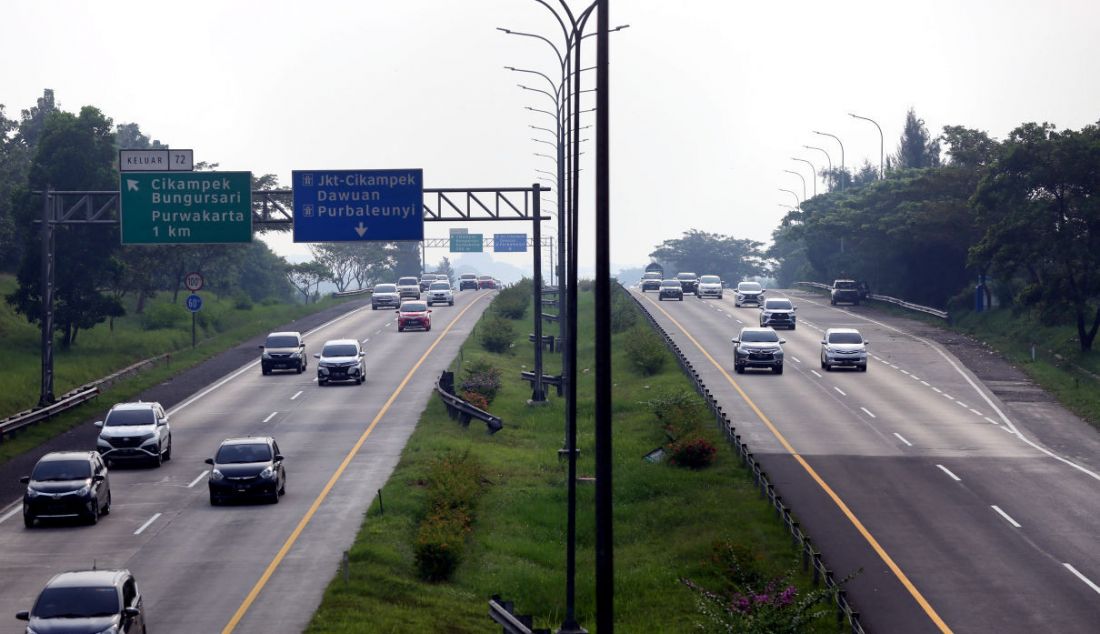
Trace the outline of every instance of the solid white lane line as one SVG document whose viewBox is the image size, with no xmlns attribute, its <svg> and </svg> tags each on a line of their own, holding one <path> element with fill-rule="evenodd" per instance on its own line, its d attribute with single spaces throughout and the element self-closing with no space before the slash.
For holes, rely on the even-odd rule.
<svg viewBox="0 0 1100 634">
<path fill-rule="evenodd" d="M 958 482 L 962 480 L 961 479 L 944 466 L 940 464 L 935 465 L 954 480 Z"/>
<path fill-rule="evenodd" d="M 992 508 L 1005 519 L 1016 528 L 1020 528 L 1022 526 L 999 507 L 996 505 L 992 505 Z"/>
<path fill-rule="evenodd" d="M 143 532 L 154 522 L 163 514 L 158 512 L 138 528 L 133 534 L 135 535 L 139 535 Z"/>
<path fill-rule="evenodd" d="M 979 411 L 973 408 L 970 408 L 970 411 L 976 415 L 981 416 L 983 416 L 982 412 Z"/>
<path fill-rule="evenodd" d="M 872 418 L 877 418 L 872 412 L 865 407 L 861 407 L 861 411 L 862 409 L 866 414 Z"/>
<path fill-rule="evenodd" d="M 812 370 L 811 369 L 811 373 L 815 375 L 816 377 L 821 378 L 822 378 L 822 375 L 817 372 L 818 371 Z"/>
<path fill-rule="evenodd" d="M 1000 423 L 994 420 L 989 417 L 984 417 L 986 421 L 990 423 L 995 425 L 999 425 Z"/>
<path fill-rule="evenodd" d="M 273 412 L 266 417 L 262 422 L 265 423 L 269 422 L 272 418 L 278 414 L 277 410 L 276 412 Z"/>
<path fill-rule="evenodd" d="M 847 396 L 847 394 L 842 390 L 838 387 L 834 386 L 834 390 L 835 390 L 843 396 Z"/>
<path fill-rule="evenodd" d="M 910 375 L 910 378 L 917 381 L 920 381 L 919 377 L 918 377 L 915 375 Z"/>
<path fill-rule="evenodd" d="M 898 366 L 893 364 L 889 364 L 891 368 L 895 369 L 899 369 L 899 367 Z"/>
<path fill-rule="evenodd" d="M 1066 568 L 1097 593 L 1100 594 L 1100 586 L 1094 583 L 1084 575 L 1078 571 L 1075 567 L 1068 563 L 1062 563 Z"/>
<path fill-rule="evenodd" d="M 942 393 L 942 389 L 941 391 L 940 389 L 935 387 L 931 387 L 931 388 L 934 392 L 941 393 Z"/>
<path fill-rule="evenodd" d="M 363 338 L 365 339 L 361 340 L 361 343 L 365 344 L 365 343 L 369 342 L 369 338 Z"/>
<path fill-rule="evenodd" d="M 736 321 L 741 324 L 744 324 L 744 322 L 738 319 Z"/>
<path fill-rule="evenodd" d="M 187 485 L 187 488 L 192 488 L 204 478 L 209 474 L 209 470 L 205 470 L 197 476 L 191 483 Z"/>
<path fill-rule="evenodd" d="M 911 447 L 914 446 L 910 442 L 898 433 L 895 432 L 894 435 L 900 440 L 907 445 Z"/>
<path fill-rule="evenodd" d="M 803 363 L 797 357 L 793 357 L 792 355 L 791 359 L 797 363 Z"/>
<path fill-rule="evenodd" d="M 300 396 L 303 392 L 304 391 L 299 391 L 291 397 L 290 396 L 290 400 L 294 400 Z"/>
<path fill-rule="evenodd" d="M 0 524 L 9 519 L 21 510 L 21 506 L 16 506 L 7 513 L 0 517 Z"/>
</svg>

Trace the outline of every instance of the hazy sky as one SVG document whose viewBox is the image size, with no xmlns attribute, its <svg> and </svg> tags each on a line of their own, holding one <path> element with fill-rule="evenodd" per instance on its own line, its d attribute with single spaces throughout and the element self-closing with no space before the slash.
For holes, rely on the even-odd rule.
<svg viewBox="0 0 1100 634">
<path fill-rule="evenodd" d="M 611 124 L 613 267 L 642 265 L 655 244 L 692 227 L 766 242 L 792 198 L 778 187 L 801 191 L 802 183 L 785 168 L 810 176 L 809 166 L 789 160 L 801 156 L 823 167 L 825 156 L 801 146 L 819 145 L 841 160 L 835 140 L 810 134 L 815 128 L 842 137 L 848 166 L 878 160 L 879 137 L 872 124 L 847 117 L 849 111 L 877 119 L 885 131 L 887 154 L 895 150 L 907 109 L 913 106 L 934 134 L 950 123 L 980 128 L 1001 139 L 1023 121 L 1047 121 L 1072 129 L 1100 120 L 1100 4 L 1097 0 L 809 1 L 776 2 L 611 0 L 611 24 L 631 27 L 612 35 Z M 423 168 L 427 187 L 524 186 L 536 181 L 538 168 L 553 172 L 552 161 L 532 154 L 553 149 L 530 138 L 550 139 L 527 126 L 553 124 L 549 117 L 523 107 L 553 108 L 549 98 L 517 88 L 518 81 L 542 88 L 545 81 L 505 71 L 503 65 L 534 68 L 554 77 L 561 74 L 551 49 L 540 41 L 501 34 L 496 26 L 560 37 L 560 29 L 547 11 L 532 0 L 256 1 L 120 2 L 4 0 L 0 28 L 0 101 L 14 117 L 49 87 L 67 111 L 94 104 L 117 122 L 137 122 L 147 134 L 227 169 L 276 174 L 287 184 L 293 169 Z M 478 223 L 471 231 L 522 232 L 519 223 Z M 285 256 L 303 255 L 305 246 L 282 241 L 273 247 Z M 584 224 L 583 259 L 590 262 L 593 245 L 589 223 Z M 452 224 L 428 223 L 426 235 L 444 237 Z M 585 187 L 584 214 L 591 219 L 592 191 Z M 595 38 L 589 38 L 585 57 L 595 63 Z M 581 180 L 589 187 L 594 173 L 587 162 Z M 427 255 L 433 262 L 447 253 L 438 248 Z"/>
</svg>

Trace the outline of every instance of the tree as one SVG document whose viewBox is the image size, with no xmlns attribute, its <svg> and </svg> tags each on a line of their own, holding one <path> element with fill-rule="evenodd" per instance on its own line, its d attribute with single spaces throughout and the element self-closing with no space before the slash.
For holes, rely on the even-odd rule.
<svg viewBox="0 0 1100 634">
<path fill-rule="evenodd" d="M 762 243 L 750 240 L 741 240 L 728 236 L 691 229 L 685 232 L 681 238 L 666 240 L 651 253 L 650 257 L 673 264 L 679 271 L 691 271 L 700 275 L 707 274 L 719 275 L 728 281 L 735 282 L 746 278 L 765 274 L 766 270 L 761 249 Z M 669 270 L 665 274 L 670 276 L 674 273 Z"/>
<path fill-rule="evenodd" d="M 930 167 L 936 167 L 941 165 L 939 140 L 932 138 L 923 120 L 918 118 L 914 109 L 910 108 L 907 114 L 903 133 L 900 139 L 896 156 L 896 165 L 898 169 L 916 169 Z"/>
<path fill-rule="evenodd" d="M 455 282 L 455 274 L 449 259 L 448 257 L 444 256 L 436 267 L 436 273 L 446 275 L 449 282 L 453 285 Z"/>
<path fill-rule="evenodd" d="M 985 132 L 960 126 L 945 126 L 941 139 L 948 146 L 946 151 L 950 164 L 959 167 L 982 168 L 991 164 L 995 158 L 999 149 L 998 143 Z"/>
<path fill-rule="evenodd" d="M 123 124 L 119 124 L 116 129 L 116 142 L 119 149 L 156 149 L 167 148 L 168 146 L 148 136 L 141 132 L 139 124 L 135 123 L 127 123 Z"/>
<path fill-rule="evenodd" d="M 979 220 L 986 229 L 983 239 L 971 250 L 972 262 L 991 266 L 1003 276 L 1020 276 L 1024 281 L 1016 296 L 1019 303 L 1037 307 L 1048 317 L 1055 320 L 1062 314 L 1071 314 L 1076 327 L 1081 351 L 1090 351 L 1100 326 L 1100 169 L 1100 125 L 1094 124 L 1077 131 L 1069 130 L 1057 132 L 1052 124 L 1027 123 L 1014 130 L 1004 144 L 1002 152 L 980 184 L 974 198 Z"/>
<path fill-rule="evenodd" d="M 288 265 L 286 272 L 287 279 L 303 296 L 304 303 L 310 303 L 321 283 L 330 279 L 330 274 L 328 270 L 323 264 L 316 262 L 307 262 Z"/>
<path fill-rule="evenodd" d="M 353 243 L 323 243 L 309 246 L 309 249 L 317 263 L 325 267 L 330 280 L 336 285 L 338 292 L 344 292 L 355 278 L 355 262 L 352 251 Z"/>
</svg>

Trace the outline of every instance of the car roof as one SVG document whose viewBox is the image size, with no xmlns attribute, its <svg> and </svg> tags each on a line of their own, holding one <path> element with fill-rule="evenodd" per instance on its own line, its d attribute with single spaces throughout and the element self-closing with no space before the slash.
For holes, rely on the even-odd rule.
<svg viewBox="0 0 1100 634">
<path fill-rule="evenodd" d="M 72 571 L 60 573 L 51 578 L 46 585 L 47 588 L 70 587 L 85 587 L 116 586 L 124 577 L 132 575 L 129 570 L 121 569 L 119 570 L 104 570 Z"/>
<path fill-rule="evenodd" d="M 694 272 L 681 272 L 677 274 L 678 278 L 679 276 L 692 275 L 692 276 L 696 275 Z"/>
<path fill-rule="evenodd" d="M 839 327 L 837 328 L 830 328 L 825 331 L 826 334 L 837 333 L 851 333 L 860 334 L 858 330 L 854 328 Z"/>
<path fill-rule="evenodd" d="M 268 337 L 283 336 L 287 336 L 287 337 L 291 336 L 301 338 L 301 333 L 297 331 L 282 331 L 280 332 L 275 332 L 269 333 Z"/>
<path fill-rule="evenodd" d="M 475 278 L 478 276 L 475 274 L 461 274 L 460 277 L 467 278 Z"/>
<path fill-rule="evenodd" d="M 359 341 L 355 339 L 334 339 L 325 341 L 324 346 L 335 345 L 358 345 Z"/>
<path fill-rule="evenodd" d="M 788 297 L 769 297 L 765 299 L 765 302 L 781 301 L 785 301 L 793 303 Z"/>
<path fill-rule="evenodd" d="M 770 327 L 743 327 L 741 330 L 742 333 L 751 332 L 774 332 L 774 329 Z"/>
<path fill-rule="evenodd" d="M 160 404 L 156 402 L 145 402 L 140 401 L 136 402 L 116 403 L 110 410 L 135 410 L 152 409 Z"/>
<path fill-rule="evenodd" d="M 39 459 L 39 462 L 46 462 L 81 459 L 88 460 L 96 452 L 90 451 L 60 451 L 56 452 L 51 452 L 44 455 Z"/>
<path fill-rule="evenodd" d="M 410 304 L 417 304 L 426 306 L 425 300 L 412 300 L 406 301 L 401 303 L 400 308 L 403 309 Z"/>
<path fill-rule="evenodd" d="M 273 437 L 267 436 L 250 436 L 248 437 L 241 437 L 227 438 L 221 442 L 221 446 L 229 445 L 248 444 L 254 444 L 258 442 L 263 442 L 271 445 L 274 441 Z"/>
</svg>

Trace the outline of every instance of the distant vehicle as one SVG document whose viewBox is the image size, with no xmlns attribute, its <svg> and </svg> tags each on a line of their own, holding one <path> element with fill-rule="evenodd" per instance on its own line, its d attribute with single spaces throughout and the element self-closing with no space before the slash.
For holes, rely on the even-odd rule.
<svg viewBox="0 0 1100 634">
<path fill-rule="evenodd" d="M 26 629 L 27 633 L 72 634 L 98 633 L 125 634 L 145 634 L 146 629 L 143 599 L 135 579 L 128 569 L 65 572 L 52 577 L 40 593 L 31 610 L 17 613 L 15 618 L 29 622 Z"/>
<path fill-rule="evenodd" d="M 659 291 L 662 278 L 662 273 L 655 271 L 651 272 L 645 272 L 640 282 L 641 292 L 646 292 L 650 290 L 654 290 Z"/>
<path fill-rule="evenodd" d="M 765 300 L 761 308 L 759 323 L 761 327 L 769 326 L 775 328 L 788 328 L 792 330 L 796 329 L 796 317 L 795 313 L 796 309 L 788 298 L 770 298 Z"/>
<path fill-rule="evenodd" d="M 353 381 L 361 385 L 365 379 L 365 370 L 364 353 L 359 341 L 355 339 L 336 339 L 326 341 L 320 353 L 313 356 L 318 359 L 317 378 L 319 386 L 323 386 L 332 381 Z"/>
<path fill-rule="evenodd" d="M 421 293 L 420 285 L 417 277 L 400 277 L 397 282 L 397 291 L 401 300 L 408 299 L 420 299 Z"/>
<path fill-rule="evenodd" d="M 671 279 L 662 281 L 659 288 L 659 301 L 663 301 L 667 298 L 683 301 L 684 292 L 680 281 L 675 279 Z"/>
<path fill-rule="evenodd" d="M 723 299 L 723 290 L 724 286 L 720 277 L 716 275 L 704 275 L 699 278 L 695 293 L 698 298 L 714 297 L 719 299 Z"/>
<path fill-rule="evenodd" d="M 785 343 L 772 328 L 745 327 L 741 329 L 739 335 L 731 340 L 734 345 L 734 368 L 737 373 L 743 374 L 747 368 L 759 367 L 770 368 L 775 374 L 783 374 L 784 351 L 781 345 Z"/>
<path fill-rule="evenodd" d="M 858 306 L 860 303 L 860 290 L 856 281 L 848 279 L 839 279 L 834 281 L 830 295 L 830 301 L 831 305 L 836 305 L 839 303 L 850 303 Z"/>
<path fill-rule="evenodd" d="M 429 288 L 432 282 L 436 281 L 440 277 L 435 274 L 431 273 L 425 273 L 421 275 L 419 283 L 420 288 L 421 292 L 427 291 Z"/>
<path fill-rule="evenodd" d="M 478 279 L 476 275 L 472 274 L 461 274 L 459 281 L 459 291 L 472 290 L 478 290 Z"/>
<path fill-rule="evenodd" d="M 421 329 L 427 331 L 431 331 L 431 320 L 430 313 L 432 312 L 424 302 L 414 301 L 404 302 L 398 310 L 397 328 L 400 333 L 411 328 Z"/>
<path fill-rule="evenodd" d="M 664 270 L 663 266 L 656 262 L 650 262 L 644 269 L 645 273 L 657 273 L 659 277 L 658 279 L 664 279 Z"/>
<path fill-rule="evenodd" d="M 96 421 L 93 425 L 101 429 L 96 444 L 97 453 L 109 464 L 127 461 L 142 461 L 149 462 L 158 467 L 165 461 L 171 459 L 172 451 L 172 437 L 168 414 L 158 402 L 134 402 L 132 403 L 120 403 L 113 406 L 103 421 Z"/>
<path fill-rule="evenodd" d="M 284 459 L 274 438 L 270 437 L 244 437 L 226 439 L 220 445 L 214 458 L 209 458 L 204 461 L 212 467 L 208 480 L 211 505 L 218 505 L 231 498 L 262 498 L 273 504 L 278 504 L 281 495 L 285 494 L 286 477 L 283 463 Z"/>
<path fill-rule="evenodd" d="M 399 306 L 401 300 L 395 284 L 376 284 L 373 290 L 372 297 L 372 310 L 376 310 L 380 307 L 395 307 Z"/>
<path fill-rule="evenodd" d="M 677 274 L 677 279 L 680 283 L 683 291 L 685 294 L 690 293 L 695 293 L 698 282 L 698 279 L 696 274 L 692 272 L 682 272 Z"/>
<path fill-rule="evenodd" d="M 494 289 L 499 288 L 499 282 L 490 276 L 488 275 L 483 275 L 478 277 L 477 282 L 478 286 L 478 290 L 487 289 Z"/>
<path fill-rule="evenodd" d="M 292 369 L 301 374 L 307 367 L 307 361 L 305 349 L 305 343 L 300 332 L 292 331 L 274 332 L 269 334 L 263 345 L 259 346 L 262 351 L 261 358 L 261 370 L 263 375 L 267 375 L 276 369 Z"/>
<path fill-rule="evenodd" d="M 821 343 L 821 368 L 829 372 L 833 367 L 842 366 L 856 367 L 859 371 L 866 372 L 867 368 L 867 357 L 866 346 L 869 342 L 864 339 L 858 330 L 850 328 L 831 328 L 826 330 Z"/>
<path fill-rule="evenodd" d="M 436 281 L 431 284 L 427 294 L 427 304 L 430 308 L 434 303 L 446 303 L 452 307 L 454 304 L 454 294 L 448 281 Z"/>
<path fill-rule="evenodd" d="M 760 306 L 763 294 L 766 292 L 758 282 L 740 282 L 736 289 L 734 303 L 735 307 L 740 307 L 749 304 Z"/>
<path fill-rule="evenodd" d="M 23 499 L 22 509 L 25 527 L 32 528 L 38 519 L 63 519 L 70 518 L 83 519 L 90 524 L 96 524 L 101 516 L 109 513 L 111 509 L 111 493 L 107 466 L 96 452 L 65 451 L 49 453 L 40 458 L 33 469 L 31 475 L 22 477 L 19 481 L 27 486 Z"/>
</svg>

